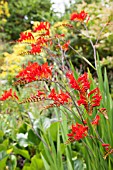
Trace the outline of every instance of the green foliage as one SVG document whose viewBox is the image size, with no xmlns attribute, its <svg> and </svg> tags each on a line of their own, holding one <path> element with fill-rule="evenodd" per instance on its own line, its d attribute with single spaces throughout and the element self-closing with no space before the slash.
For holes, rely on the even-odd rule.
<svg viewBox="0 0 113 170">
<path fill-rule="evenodd" d="M 14 0 L 10 0 L 8 3 L 9 11 L 10 15 L 7 19 L 7 21 L 4 25 L 4 29 L 3 31 L 5 34 L 5 39 L 8 40 L 16 40 L 19 36 L 20 32 L 22 32 L 26 30 L 31 28 L 32 26 L 32 22 L 37 21 L 42 21 L 49 20 L 50 16 L 52 16 L 52 11 L 50 11 L 51 5 L 51 4 L 50 0 L 43 1 L 39 0 L 20 0 L 16 1 Z M 23 25 L 23 27 L 20 26 Z"/>
</svg>

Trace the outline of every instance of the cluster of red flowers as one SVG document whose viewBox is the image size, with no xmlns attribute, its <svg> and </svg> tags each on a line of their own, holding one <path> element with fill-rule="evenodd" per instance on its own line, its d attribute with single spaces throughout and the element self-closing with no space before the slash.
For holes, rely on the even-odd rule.
<svg viewBox="0 0 113 170">
<path fill-rule="evenodd" d="M 24 32 L 26 33 L 23 32 L 21 33 L 20 34 L 20 39 L 19 37 L 18 42 L 22 42 L 26 40 L 34 40 L 34 37 L 31 32 Z"/>
<path fill-rule="evenodd" d="M 89 19 L 89 18 L 87 14 L 85 11 L 81 11 L 80 13 L 75 13 L 77 12 L 72 13 L 70 17 L 70 20 L 75 21 L 75 20 L 78 21 L 83 21 L 88 17 L 87 22 Z"/>
<path fill-rule="evenodd" d="M 46 36 L 50 35 L 50 30 L 49 32 L 50 27 L 50 23 L 48 22 L 40 22 L 40 24 L 36 25 L 38 26 L 34 28 L 33 32 L 35 32 L 43 30 L 44 31 L 45 29 L 45 33 L 41 34 L 41 36 Z"/>
<path fill-rule="evenodd" d="M 79 91 L 79 93 L 80 99 L 77 101 L 78 105 L 84 105 L 84 106 L 86 110 L 89 115 L 92 115 L 93 108 L 97 106 L 100 106 L 100 102 L 102 98 L 101 96 L 98 88 L 94 88 L 96 89 L 92 90 L 89 92 L 90 86 L 90 82 L 88 81 L 88 77 L 87 73 L 85 73 L 82 75 L 76 80 L 73 75 L 72 73 L 67 73 L 66 75 L 68 78 L 70 82 L 71 87 L 78 91 Z"/>
<path fill-rule="evenodd" d="M 12 89 L 7 90 L 9 91 L 4 91 L 4 94 L 0 97 L 0 101 L 3 101 L 9 99 L 9 98 L 16 99 L 18 100 L 18 96 L 17 96 L 15 91 L 13 94 Z"/>
<path fill-rule="evenodd" d="M 16 78 L 20 78 L 20 80 L 25 81 L 27 83 L 38 80 L 46 78 L 44 79 L 47 79 L 51 78 L 52 74 L 52 66 L 48 66 L 48 63 L 43 63 L 45 64 L 40 65 L 36 62 L 32 63 L 29 62 L 27 67 L 25 68 L 21 71 L 20 71 L 16 77 Z M 17 83 L 18 81 L 21 85 L 21 81 L 17 80 Z"/>
<path fill-rule="evenodd" d="M 66 75 L 68 78 L 70 82 L 69 82 L 72 88 L 74 88 L 74 89 L 79 91 L 81 94 L 85 92 L 90 88 L 90 84 L 88 80 L 88 76 L 87 73 L 85 73 L 82 75 L 76 80 L 73 75 L 73 73 L 69 72 L 67 73 L 66 74 Z"/>
<path fill-rule="evenodd" d="M 39 37 L 36 41 L 36 43 L 35 44 L 31 44 L 31 50 L 28 52 L 31 54 L 35 54 L 40 53 L 42 49 L 42 45 L 47 44 L 47 42 L 50 40 L 48 40 L 43 37 Z"/>
<path fill-rule="evenodd" d="M 54 104 L 64 104 L 69 102 L 70 101 L 70 97 L 68 93 L 67 92 L 65 93 L 62 91 L 61 90 L 59 94 L 58 95 L 55 91 L 55 89 L 52 89 L 49 95 L 48 94 L 48 98 L 54 101 Z"/>
<path fill-rule="evenodd" d="M 78 123 L 75 124 L 77 125 L 72 125 L 72 132 L 68 134 L 69 139 L 68 137 L 68 139 L 70 142 L 74 142 L 75 140 L 79 140 L 87 136 L 88 126 L 85 126 Z"/>
<path fill-rule="evenodd" d="M 43 109 L 47 109 L 53 107 L 57 107 L 55 106 L 59 107 L 60 105 L 69 104 L 71 103 L 71 99 L 69 94 L 67 92 L 63 92 L 61 89 L 59 93 L 57 93 L 56 94 L 55 89 L 52 89 L 49 94 L 48 96 L 44 91 L 42 91 L 38 90 L 37 94 L 30 97 L 26 99 L 25 99 L 21 102 L 20 103 L 20 104 L 25 103 L 32 102 L 36 102 L 45 100 L 49 100 L 47 99 L 54 101 L 54 102 L 44 107 Z"/>
<path fill-rule="evenodd" d="M 72 88 L 78 91 L 79 92 L 79 96 L 80 98 L 77 102 L 79 106 L 82 105 L 83 105 L 89 115 L 92 115 L 93 109 L 94 107 L 99 106 L 100 106 L 100 102 L 102 98 L 102 95 L 101 97 L 100 92 L 98 88 L 96 88 L 90 91 L 90 83 L 88 79 L 88 75 L 89 74 L 85 73 L 82 75 L 77 79 L 75 79 L 73 74 L 70 72 L 69 71 L 66 75 L 69 80 L 69 82 Z M 81 135 L 82 133 L 80 130 L 79 132 L 79 128 L 87 129 L 88 130 L 87 126 L 84 127 L 85 124 L 87 124 L 87 121 L 84 121 L 84 125 L 80 125 L 79 127 L 78 129 L 74 127 L 76 127 L 76 125 L 74 126 L 72 126 L 72 133 L 68 134 L 69 138 L 68 140 L 72 141 L 77 140 L 79 140 L 86 136 L 86 132 L 84 136 L 84 131 L 83 131 L 83 135 Z M 93 125 L 97 125 L 99 124 L 100 116 L 97 114 L 94 119 L 95 120 L 92 120 L 91 124 Z M 76 133 L 78 136 L 80 137 L 76 137 Z M 77 129 L 76 130 L 76 131 L 73 130 Z"/>
<path fill-rule="evenodd" d="M 37 44 L 31 44 L 31 48 L 32 47 L 30 51 L 28 52 L 31 54 L 35 54 L 40 53 L 42 48 L 40 44 L 36 43 Z"/>
<path fill-rule="evenodd" d="M 43 38 L 50 35 L 50 29 L 49 31 L 50 27 L 50 23 L 46 22 L 41 22 L 36 26 L 38 27 L 35 27 L 33 31 L 29 32 L 24 32 L 26 33 L 22 32 L 20 35 L 20 39 L 19 37 L 18 42 L 27 42 L 31 43 L 29 42 L 33 43 L 31 45 L 31 50 L 27 51 L 26 54 L 35 54 L 40 53 L 42 49 L 42 45 L 47 44 L 48 40 L 49 41 L 47 38 Z M 34 37 L 32 33 L 36 33 L 36 32 L 38 33 L 38 37 L 37 39 L 35 38 Z M 22 54 L 24 54 L 23 52 Z"/>
<path fill-rule="evenodd" d="M 80 98 L 77 102 L 80 107 L 80 105 L 84 105 L 84 106 L 86 110 L 89 115 L 92 115 L 93 108 L 97 106 L 100 106 L 100 102 L 102 98 L 100 94 L 100 92 L 98 88 L 95 88 L 95 89 L 91 91 L 88 93 L 89 92 L 81 93 L 80 94 Z"/>
</svg>

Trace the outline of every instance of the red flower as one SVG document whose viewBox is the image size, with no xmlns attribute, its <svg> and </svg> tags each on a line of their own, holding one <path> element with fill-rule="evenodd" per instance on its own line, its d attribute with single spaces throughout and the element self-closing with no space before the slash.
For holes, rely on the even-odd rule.
<svg viewBox="0 0 113 170">
<path fill-rule="evenodd" d="M 66 52 L 68 49 L 70 42 L 71 41 L 67 41 L 62 47 L 62 49 Z"/>
<path fill-rule="evenodd" d="M 90 84 L 88 80 L 88 76 L 87 73 L 85 73 L 82 75 L 76 80 L 73 75 L 73 74 L 69 72 L 69 73 L 66 74 L 66 75 L 70 81 L 70 83 L 71 87 L 75 89 L 76 90 L 77 90 L 82 93 L 86 92 L 90 87 Z"/>
<path fill-rule="evenodd" d="M 10 98 L 14 99 L 14 98 L 18 99 L 18 96 L 17 96 L 15 91 L 13 95 L 12 90 L 13 89 L 9 89 L 9 90 L 4 92 L 4 94 L 0 97 L 0 101 L 3 101 L 8 99 L 9 98 Z"/>
<path fill-rule="evenodd" d="M 37 44 L 41 44 L 39 45 L 46 44 L 48 41 L 49 40 L 42 37 L 39 37 L 37 40 Z"/>
<path fill-rule="evenodd" d="M 70 98 L 69 94 L 67 92 L 65 93 L 61 91 L 57 96 L 58 100 L 59 103 L 62 104 L 68 103 Z"/>
<path fill-rule="evenodd" d="M 32 49 L 29 51 L 32 55 L 33 54 L 40 53 L 41 52 L 41 48 L 40 44 L 31 44 Z"/>
<path fill-rule="evenodd" d="M 54 89 L 53 88 L 48 96 L 49 99 L 54 100 L 54 104 L 61 104 L 62 105 L 69 102 L 70 97 L 68 93 L 65 93 L 61 91 L 59 94 L 56 93 Z"/>
<path fill-rule="evenodd" d="M 57 99 L 57 94 L 55 93 L 55 89 L 52 89 L 49 95 L 48 94 L 48 98 L 52 99 L 50 100 L 55 100 L 55 102 L 58 98 Z"/>
<path fill-rule="evenodd" d="M 65 37 L 65 34 L 55 34 L 55 38 Z"/>
<path fill-rule="evenodd" d="M 44 95 L 46 94 L 42 91 L 39 90 L 38 89 L 37 94 L 39 97 L 43 95 Z"/>
<path fill-rule="evenodd" d="M 92 98 L 91 103 L 93 107 L 98 106 L 100 106 L 100 102 L 102 98 L 102 96 L 100 94 L 99 88 L 96 88 L 88 93 L 88 97 L 89 97 L 93 94 Z"/>
<path fill-rule="evenodd" d="M 100 116 L 98 115 L 97 114 L 95 118 L 91 123 L 94 125 L 98 125 L 99 124 Z"/>
<path fill-rule="evenodd" d="M 47 65 L 49 64 L 47 63 L 45 63 L 40 66 L 39 64 L 35 62 L 36 63 L 29 63 L 28 66 L 21 71 L 20 71 L 16 77 L 19 78 L 21 78 L 22 81 L 26 81 L 24 82 L 27 83 L 38 80 L 45 78 L 47 78 L 45 79 L 51 78 L 52 74 L 52 67 Z M 21 85 L 21 80 L 20 83 Z"/>
<path fill-rule="evenodd" d="M 21 42 L 25 40 L 34 40 L 34 37 L 31 32 L 27 32 L 23 33 L 24 32 L 20 33 L 20 39 L 19 37 L 18 42 Z"/>
<path fill-rule="evenodd" d="M 71 14 L 70 20 L 75 21 L 73 20 L 80 21 L 84 21 L 87 17 L 88 16 L 86 12 L 84 11 L 79 12 L 81 13 L 77 13 L 75 12 Z M 89 19 L 89 18 L 88 17 L 88 19 Z"/>
<path fill-rule="evenodd" d="M 104 150 L 108 150 L 110 146 L 110 144 L 102 143 L 102 146 L 106 149 Z"/>
<path fill-rule="evenodd" d="M 100 92 L 98 88 L 95 88 L 95 89 L 91 91 L 88 93 L 82 93 L 84 92 L 80 93 L 80 99 L 77 101 L 78 105 L 84 105 L 85 108 L 88 114 L 91 115 L 94 107 L 99 106 L 100 106 L 100 102 L 102 98 L 100 94 Z"/>
<path fill-rule="evenodd" d="M 76 123 L 76 125 L 72 125 L 72 132 L 68 134 L 68 138 L 69 136 L 68 140 L 72 142 L 74 142 L 74 141 L 82 139 L 87 136 L 88 126 L 86 126 Z"/>
<path fill-rule="evenodd" d="M 38 24 L 36 28 L 35 26 L 35 30 L 34 28 L 33 32 L 42 31 L 40 30 L 45 30 L 45 33 L 41 34 L 41 36 L 45 36 L 50 35 L 50 30 L 49 32 L 50 24 L 51 23 L 45 22 L 40 22 L 39 26 Z"/>
</svg>

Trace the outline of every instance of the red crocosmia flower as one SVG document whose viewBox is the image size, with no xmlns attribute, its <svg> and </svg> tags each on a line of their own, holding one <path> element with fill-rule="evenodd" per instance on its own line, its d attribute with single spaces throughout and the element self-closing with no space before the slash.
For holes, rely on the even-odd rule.
<svg viewBox="0 0 113 170">
<path fill-rule="evenodd" d="M 80 107 L 81 103 L 83 105 L 86 107 L 88 104 L 88 102 L 86 96 L 84 94 L 80 94 L 80 98 L 77 102 Z"/>
<path fill-rule="evenodd" d="M 55 38 L 65 37 L 65 34 L 55 34 Z"/>
<path fill-rule="evenodd" d="M 75 124 L 77 125 L 72 125 L 72 132 L 68 134 L 69 139 L 68 137 L 68 139 L 70 142 L 74 142 L 74 141 L 82 139 L 87 136 L 88 126 L 85 126 L 78 123 Z"/>
<path fill-rule="evenodd" d="M 102 143 L 102 146 L 106 149 L 107 148 L 108 149 L 110 145 L 111 144 Z"/>
<path fill-rule="evenodd" d="M 48 96 L 49 99 L 54 100 L 54 104 L 61 104 L 62 105 L 68 103 L 70 101 L 70 97 L 68 93 L 66 92 L 65 94 L 63 91 L 59 91 L 61 92 L 57 94 L 53 88 Z"/>
<path fill-rule="evenodd" d="M 72 88 L 76 89 L 74 90 L 79 90 L 80 89 L 76 79 L 74 78 L 73 73 L 69 72 L 69 74 L 67 71 L 66 76 L 69 80 L 71 82 L 69 82 Z"/>
<path fill-rule="evenodd" d="M 2 101 L 6 100 L 10 98 L 14 99 L 14 98 L 18 99 L 18 96 L 17 96 L 15 91 L 13 95 L 12 90 L 13 89 L 9 89 L 9 90 L 4 92 L 4 94 L 0 97 L 0 101 Z"/>
<path fill-rule="evenodd" d="M 44 45 L 42 44 L 47 44 L 48 40 L 42 37 L 39 37 L 37 40 L 37 44 Z"/>
<path fill-rule="evenodd" d="M 81 13 L 77 13 L 75 12 L 71 14 L 70 20 L 75 21 L 75 20 L 78 21 L 84 21 L 87 17 L 88 16 L 86 12 L 84 11 L 79 12 Z M 89 19 L 89 18 L 88 17 L 88 19 Z"/>
<path fill-rule="evenodd" d="M 58 100 L 57 95 L 55 91 L 55 89 L 52 89 L 49 95 L 48 94 L 48 98 L 50 98 L 52 100 Z"/>
<path fill-rule="evenodd" d="M 83 120 L 84 125 L 88 124 L 87 123 L 87 121 L 85 120 Z"/>
<path fill-rule="evenodd" d="M 24 32 L 20 33 L 20 39 L 19 37 L 18 42 L 21 42 L 25 40 L 34 40 L 34 37 L 31 32 L 27 32 L 23 33 Z"/>
<path fill-rule="evenodd" d="M 85 73 L 78 78 L 77 81 L 74 77 L 73 74 L 69 72 L 69 73 L 66 74 L 66 75 L 70 81 L 70 83 L 71 87 L 75 89 L 76 91 L 77 89 L 80 93 L 84 93 L 90 88 L 90 84 L 88 80 L 88 76 L 87 73 Z"/>
<path fill-rule="evenodd" d="M 32 49 L 29 51 L 31 54 L 36 54 L 41 52 L 41 48 L 40 44 L 31 44 Z"/>
<path fill-rule="evenodd" d="M 91 103 L 93 107 L 98 106 L 100 106 L 100 102 L 102 98 L 102 96 L 100 94 L 99 88 L 96 88 L 88 93 L 88 97 L 89 97 L 93 94 L 92 98 Z"/>
<path fill-rule="evenodd" d="M 46 94 L 42 91 L 39 90 L 38 89 L 37 94 L 39 97 L 43 95 L 44 95 Z"/>
<path fill-rule="evenodd" d="M 95 89 L 89 92 L 90 93 L 85 93 L 81 92 L 83 93 L 80 92 L 80 98 L 77 102 L 79 106 L 81 105 L 85 105 L 84 106 L 86 110 L 89 115 L 92 115 L 93 108 L 97 106 L 100 106 L 100 102 L 102 98 L 100 94 L 100 92 L 98 88 L 95 88 Z"/>
<path fill-rule="evenodd" d="M 70 42 L 71 41 L 67 41 L 62 47 L 62 49 L 66 52 L 68 49 Z"/>
<path fill-rule="evenodd" d="M 2 101 L 3 101 L 11 97 L 12 97 L 12 89 L 9 90 L 4 92 L 4 93 L 0 99 Z"/>
<path fill-rule="evenodd" d="M 36 63 L 29 63 L 28 66 L 21 71 L 20 71 L 16 77 L 19 78 L 21 78 L 23 82 L 25 79 L 26 84 L 27 83 L 38 80 L 45 78 L 46 79 L 51 78 L 52 74 L 52 66 L 48 66 L 48 63 L 43 63 L 45 64 L 39 65 L 39 64 L 35 62 Z"/>
<path fill-rule="evenodd" d="M 78 81 L 79 87 L 80 85 L 80 90 L 78 90 L 82 93 L 88 90 L 89 88 L 90 90 L 90 83 L 88 79 L 88 74 L 86 72 L 80 76 L 77 81 Z"/>
<path fill-rule="evenodd" d="M 57 98 L 58 98 L 58 102 L 61 104 L 68 103 L 70 98 L 69 94 L 67 92 L 65 93 L 61 91 L 58 95 Z"/>
<path fill-rule="evenodd" d="M 33 32 L 42 31 L 40 30 L 45 30 L 45 33 L 41 34 L 41 36 L 46 36 L 50 35 L 50 30 L 49 32 L 50 27 L 50 23 L 46 22 L 40 22 L 39 26 L 38 24 L 37 27 L 34 28 Z"/>
<path fill-rule="evenodd" d="M 95 118 L 91 123 L 94 125 L 98 125 L 99 124 L 100 116 L 98 115 L 97 114 Z"/>
</svg>

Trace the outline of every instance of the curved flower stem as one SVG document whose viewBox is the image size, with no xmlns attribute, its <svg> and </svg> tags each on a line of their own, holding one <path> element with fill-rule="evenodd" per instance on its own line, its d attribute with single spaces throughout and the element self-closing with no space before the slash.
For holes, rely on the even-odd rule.
<svg viewBox="0 0 113 170">
<path fill-rule="evenodd" d="M 60 42 L 58 38 L 57 37 L 58 43 L 58 45 L 60 48 L 62 56 L 62 66 L 64 72 L 64 57 L 65 57 L 61 44 L 60 46 Z"/>
<path fill-rule="evenodd" d="M 55 82 L 53 81 L 55 83 L 59 84 L 59 86 L 60 86 L 64 89 L 65 89 L 66 92 L 69 93 L 72 100 L 76 109 L 77 110 L 83 124 L 84 124 L 84 123 L 81 112 L 80 111 L 80 110 L 74 100 L 72 96 L 63 85 L 56 81 Z"/>
<path fill-rule="evenodd" d="M 71 110 L 63 105 L 62 104 L 63 107 L 73 114 L 74 114 L 75 118 L 76 116 L 81 122 L 81 119 Z"/>
<path fill-rule="evenodd" d="M 94 45 L 89 33 L 87 26 L 83 23 L 83 25 L 85 29 L 87 32 L 89 39 L 90 42 L 93 49 L 94 57 L 95 65 L 96 70 L 97 69 L 97 65 L 96 54 L 96 50 L 95 45 Z"/>
<path fill-rule="evenodd" d="M 84 62 L 86 62 L 95 70 L 97 69 L 84 57 L 76 50 L 69 44 L 68 46 L 76 53 L 81 57 L 78 58 L 82 58 L 82 59 L 86 61 Z M 61 41 L 66 42 L 64 40 Z"/>
<path fill-rule="evenodd" d="M 108 21 L 102 28 L 100 31 L 100 33 L 98 35 L 95 45 L 96 46 L 99 40 L 99 38 L 105 28 L 109 23 L 111 21 Z"/>
</svg>

